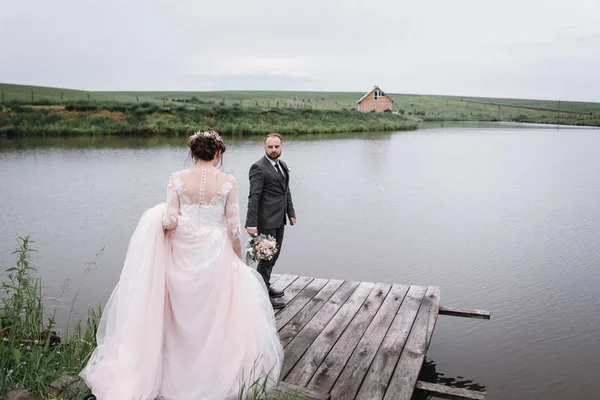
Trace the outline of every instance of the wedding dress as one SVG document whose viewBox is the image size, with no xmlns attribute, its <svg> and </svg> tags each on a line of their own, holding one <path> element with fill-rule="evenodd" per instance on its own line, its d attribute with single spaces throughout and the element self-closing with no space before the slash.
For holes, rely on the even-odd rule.
<svg viewBox="0 0 600 400">
<path fill-rule="evenodd" d="M 283 349 L 279 341 L 273 312 L 265 285 L 259 274 L 242 262 L 236 253 L 241 251 L 238 195 L 235 177 L 214 169 L 191 169 L 172 174 L 168 187 L 167 203 L 155 206 L 144 213 L 130 241 L 120 279 L 105 308 L 97 333 L 98 345 L 80 376 L 84 379 L 98 400 L 150 400 L 160 396 L 166 400 L 218 400 L 242 397 L 264 384 L 269 389 L 278 379 L 283 359 Z"/>
</svg>

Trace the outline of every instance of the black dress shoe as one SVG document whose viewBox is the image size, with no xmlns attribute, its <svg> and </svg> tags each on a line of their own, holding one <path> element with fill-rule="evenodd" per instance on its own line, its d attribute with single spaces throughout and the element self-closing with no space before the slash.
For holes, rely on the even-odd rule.
<svg viewBox="0 0 600 400">
<path fill-rule="evenodd" d="M 282 291 L 277 290 L 271 287 L 269 287 L 269 296 L 273 298 L 279 298 L 284 296 L 284 292 Z"/>
<path fill-rule="evenodd" d="M 281 300 L 270 298 L 271 306 L 272 304 L 273 309 L 281 309 L 285 307 L 286 305 L 286 303 Z"/>
</svg>

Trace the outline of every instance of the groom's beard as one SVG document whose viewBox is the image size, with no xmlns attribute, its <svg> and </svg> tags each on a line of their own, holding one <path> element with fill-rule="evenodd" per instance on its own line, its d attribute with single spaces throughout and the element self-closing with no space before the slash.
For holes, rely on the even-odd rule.
<svg viewBox="0 0 600 400">
<path fill-rule="evenodd" d="M 267 157 L 275 161 L 280 157 L 281 153 L 281 152 L 274 151 L 270 153 L 266 153 Z"/>
</svg>

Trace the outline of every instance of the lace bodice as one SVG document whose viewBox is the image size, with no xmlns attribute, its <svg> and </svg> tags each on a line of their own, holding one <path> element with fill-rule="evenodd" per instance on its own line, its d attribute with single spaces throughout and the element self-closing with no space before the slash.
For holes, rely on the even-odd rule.
<svg viewBox="0 0 600 400">
<path fill-rule="evenodd" d="M 213 226 L 222 227 L 227 227 L 232 241 L 237 241 L 240 237 L 239 205 L 236 179 L 231 175 L 216 170 L 190 168 L 190 169 L 174 173 L 171 177 L 167 189 L 167 207 L 163 220 L 163 228 L 170 231 L 177 227 L 180 216 L 184 215 L 189 218 L 199 227 Z"/>
</svg>

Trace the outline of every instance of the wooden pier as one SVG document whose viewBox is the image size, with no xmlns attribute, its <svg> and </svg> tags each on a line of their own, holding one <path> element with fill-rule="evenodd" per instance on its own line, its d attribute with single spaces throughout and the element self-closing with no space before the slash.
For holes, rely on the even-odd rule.
<svg viewBox="0 0 600 400">
<path fill-rule="evenodd" d="M 410 399 L 415 389 L 428 391 L 437 396 L 447 398 L 484 399 L 486 394 L 418 381 L 419 373 L 432 337 L 440 309 L 440 288 L 433 286 L 420 286 L 335 280 L 289 275 L 273 275 L 272 286 L 279 290 L 285 290 L 286 307 L 276 311 L 276 320 L 280 338 L 285 350 L 285 356 L 282 374 L 282 391 L 290 388 L 302 388 L 306 394 L 297 398 L 326 399 L 359 399 L 364 400 L 387 399 Z M 484 312 L 476 310 L 449 309 L 456 315 L 469 313 L 485 319 Z"/>
</svg>

